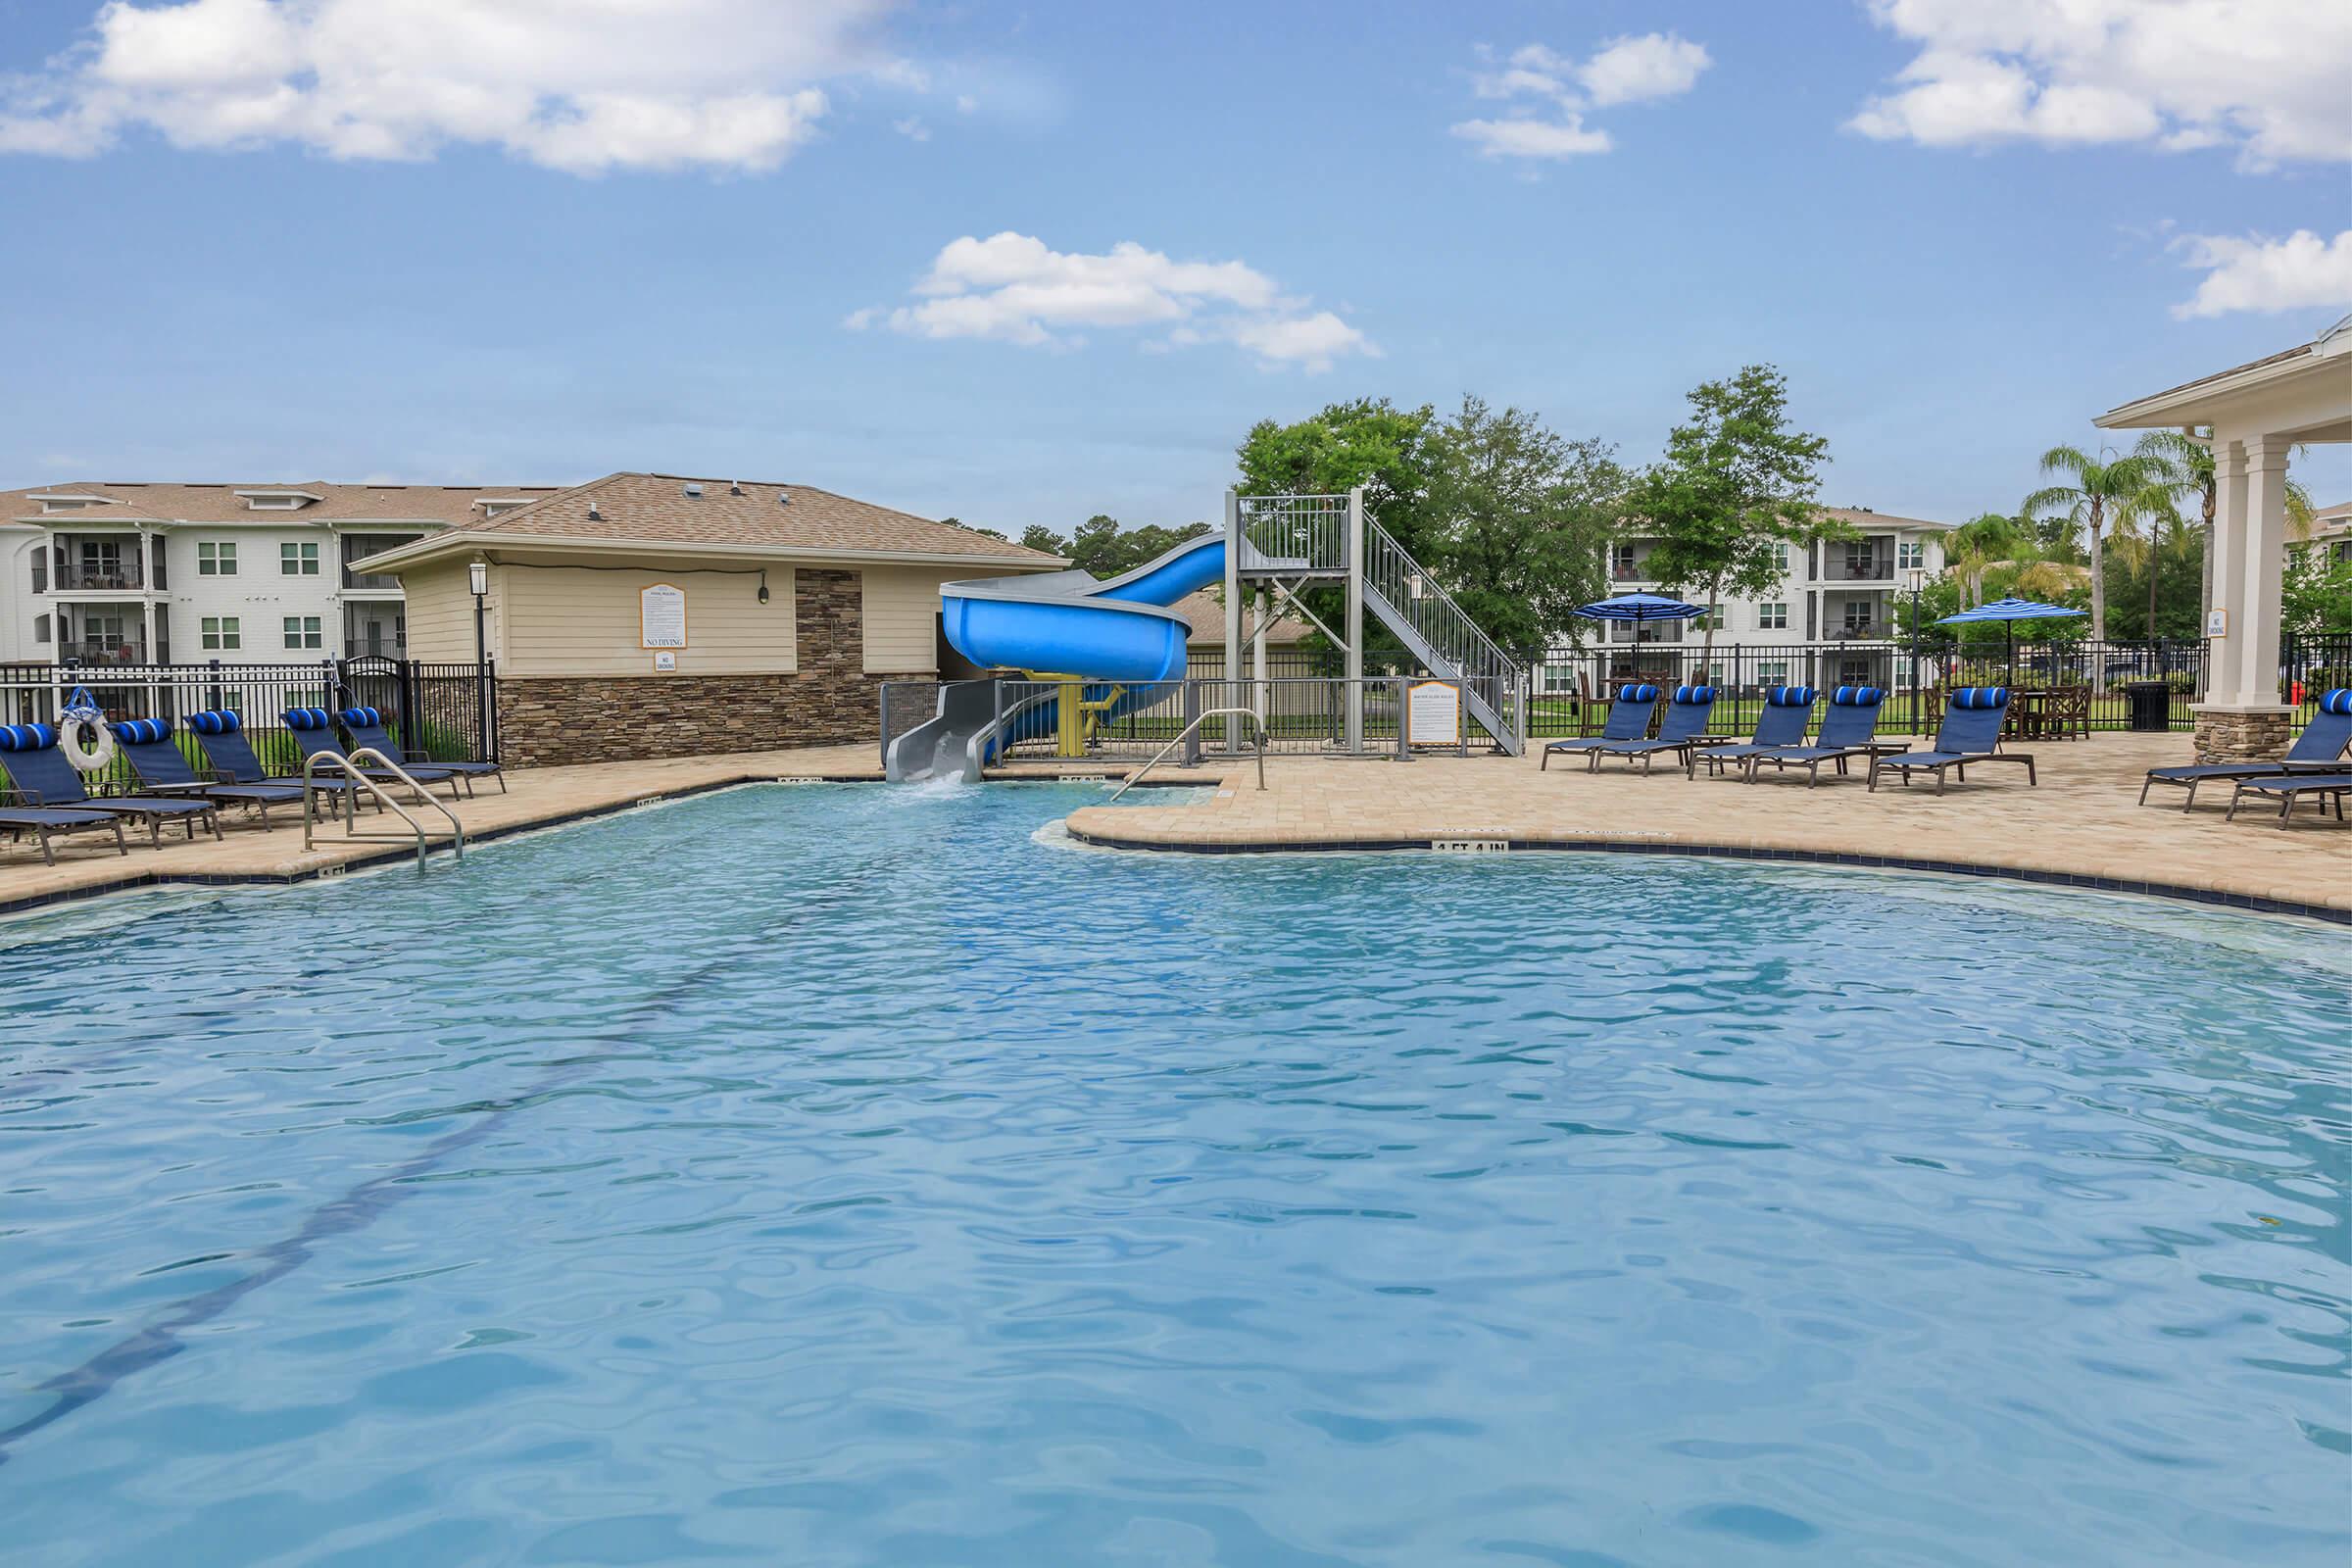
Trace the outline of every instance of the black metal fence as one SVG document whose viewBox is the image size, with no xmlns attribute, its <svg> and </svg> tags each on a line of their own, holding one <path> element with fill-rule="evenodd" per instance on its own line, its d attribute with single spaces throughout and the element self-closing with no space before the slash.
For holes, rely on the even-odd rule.
<svg viewBox="0 0 2352 1568">
<path fill-rule="evenodd" d="M 299 771 L 302 754 L 280 716 L 290 708 L 379 708 L 403 748 L 442 760 L 497 760 L 496 665 L 447 664 L 366 657 L 288 664 L 233 663 L 112 666 L 31 663 L 0 664 L 0 723 L 55 722 L 59 709 L 77 688 L 86 688 L 110 722 L 149 716 L 181 722 L 189 713 L 214 709 L 235 710 L 258 756 L 274 773 Z"/>
</svg>

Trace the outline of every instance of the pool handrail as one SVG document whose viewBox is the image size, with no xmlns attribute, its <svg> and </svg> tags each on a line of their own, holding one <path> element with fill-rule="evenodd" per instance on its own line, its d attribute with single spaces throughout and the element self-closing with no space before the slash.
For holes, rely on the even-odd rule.
<svg viewBox="0 0 2352 1568">
<path fill-rule="evenodd" d="M 1251 721 L 1256 733 L 1256 760 L 1259 792 L 1265 790 L 1264 762 L 1268 729 L 1263 717 L 1251 707 L 1226 707 L 1205 710 L 1187 723 L 1180 732 L 1157 752 L 1140 768 L 1128 775 L 1104 805 L 1112 805 L 1139 782 L 1149 770 L 1186 741 L 1209 718 L 1224 716 L 1246 716 Z"/>
<path fill-rule="evenodd" d="M 407 784 L 416 799 L 437 809 L 450 822 L 454 858 L 463 860 L 465 831 L 454 812 L 402 767 L 373 747 L 360 747 L 348 755 L 323 749 L 307 753 L 303 763 L 305 851 L 312 850 L 317 819 L 317 768 L 323 762 L 353 780 L 353 788 L 344 795 L 346 817 L 345 841 L 369 840 L 401 842 L 404 835 L 360 832 L 357 826 L 357 791 L 365 788 L 381 807 L 396 813 L 414 832 L 419 870 L 425 865 L 430 838 L 424 825 L 390 795 L 359 763 L 371 758 L 381 768 Z"/>
</svg>

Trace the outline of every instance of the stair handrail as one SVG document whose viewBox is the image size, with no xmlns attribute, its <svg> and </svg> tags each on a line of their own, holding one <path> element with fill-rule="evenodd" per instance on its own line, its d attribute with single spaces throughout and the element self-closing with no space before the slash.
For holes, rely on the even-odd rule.
<svg viewBox="0 0 2352 1568">
<path fill-rule="evenodd" d="M 329 751 L 312 752 L 303 763 L 305 851 L 314 849 L 317 818 L 317 773 L 320 764 L 327 764 L 352 782 L 345 840 L 402 842 L 403 835 L 360 832 L 357 825 L 357 790 L 363 788 L 383 808 L 398 815 L 414 832 L 419 869 L 425 864 L 430 839 L 425 826 L 358 765 L 360 759 L 371 758 L 409 786 L 416 798 L 436 808 L 452 826 L 454 858 L 462 859 L 464 847 L 463 827 L 449 808 L 427 792 L 407 770 L 372 747 L 363 747 L 348 755 Z"/>
<path fill-rule="evenodd" d="M 1264 717 L 1252 707 L 1222 707 L 1203 711 L 1186 724 L 1180 732 L 1157 752 L 1141 767 L 1127 777 L 1104 805 L 1113 805 L 1151 769 L 1190 737 L 1208 719 L 1221 716 L 1247 716 L 1256 731 L 1256 760 L 1259 791 L 1265 791 L 1264 761 L 1268 731 Z"/>
<path fill-rule="evenodd" d="M 1448 591 L 1375 520 L 1366 517 L 1366 585 L 1409 622 L 1439 657 L 1453 664 L 1452 676 L 1478 688 L 1477 694 L 1511 728 L 1524 730 L 1518 711 L 1520 672 L 1517 664 L 1466 612 Z M 1423 591 L 1414 594 L 1412 579 L 1418 576 Z"/>
</svg>

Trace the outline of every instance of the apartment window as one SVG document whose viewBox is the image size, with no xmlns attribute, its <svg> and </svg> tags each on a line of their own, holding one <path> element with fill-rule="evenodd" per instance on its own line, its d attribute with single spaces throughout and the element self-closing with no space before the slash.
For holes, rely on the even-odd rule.
<svg viewBox="0 0 2352 1568">
<path fill-rule="evenodd" d="M 1925 567 L 1925 541 L 1903 540 L 1897 543 L 1896 549 L 1898 569 L 1906 570 Z"/>
<path fill-rule="evenodd" d="M 1790 563 L 1789 545 L 1785 542 L 1778 542 L 1773 546 L 1775 563 L 1778 570 L 1784 574 L 1789 570 Z"/>
<path fill-rule="evenodd" d="M 1788 608 L 1786 602 L 1759 603 L 1758 610 L 1758 627 L 1765 630 L 1786 629 L 1788 623 Z"/>
<path fill-rule="evenodd" d="M 284 646 L 290 650 L 315 650 L 322 648 L 322 633 L 320 616 L 288 616 L 283 618 Z"/>
<path fill-rule="evenodd" d="M 1767 686 L 1782 686 L 1787 684 L 1788 667 L 1787 662 L 1763 662 L 1757 666 L 1759 682 Z"/>
<path fill-rule="evenodd" d="M 318 575 L 319 568 L 319 546 L 314 542 L 286 543 L 281 545 L 281 575 Z"/>
<path fill-rule="evenodd" d="M 200 575 L 236 575 L 236 544 L 232 542 L 198 542 L 197 549 L 198 571 Z"/>
<path fill-rule="evenodd" d="M 201 646 L 208 651 L 233 651 L 241 648 L 240 617 L 216 617 L 208 616 L 201 619 Z"/>
<path fill-rule="evenodd" d="M 1873 606 L 1866 602 L 1849 602 L 1843 606 L 1842 614 L 1843 629 L 1849 634 L 1865 633 L 1870 630 L 1874 619 Z"/>
<path fill-rule="evenodd" d="M 1622 544 L 1612 547 L 1612 573 L 1617 580 L 1629 580 L 1635 578 L 1637 570 L 1636 550 L 1632 544 Z"/>
</svg>

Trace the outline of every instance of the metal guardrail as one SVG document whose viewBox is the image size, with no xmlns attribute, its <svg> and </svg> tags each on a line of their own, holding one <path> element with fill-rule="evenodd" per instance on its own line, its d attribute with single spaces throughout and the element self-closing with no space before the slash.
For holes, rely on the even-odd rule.
<svg viewBox="0 0 2352 1568">
<path fill-rule="evenodd" d="M 423 824 L 407 810 L 357 764 L 369 758 L 408 786 L 417 801 L 433 806 L 448 820 L 452 832 L 454 857 L 462 860 L 464 850 L 464 829 L 453 811 L 430 793 L 401 765 L 376 749 L 364 747 L 348 755 L 323 751 L 309 755 L 303 763 L 305 851 L 314 848 L 317 814 L 317 768 L 324 762 L 350 780 L 355 788 L 345 794 L 346 822 L 345 841 L 402 842 L 405 835 L 362 832 L 357 827 L 357 790 L 365 787 L 381 807 L 401 817 L 414 832 L 418 869 L 423 869 L 429 848 L 429 835 Z"/>
<path fill-rule="evenodd" d="M 1265 721 L 1252 707 L 1220 707 L 1203 711 L 1188 722 L 1180 733 L 1165 744 L 1140 768 L 1128 776 L 1104 805 L 1114 804 L 1147 773 L 1172 751 L 1192 737 L 1207 719 L 1223 716 L 1241 716 L 1249 718 L 1256 730 L 1257 744 L 1255 752 L 1259 791 L 1265 791 L 1264 765 L 1267 732 Z"/>
</svg>

